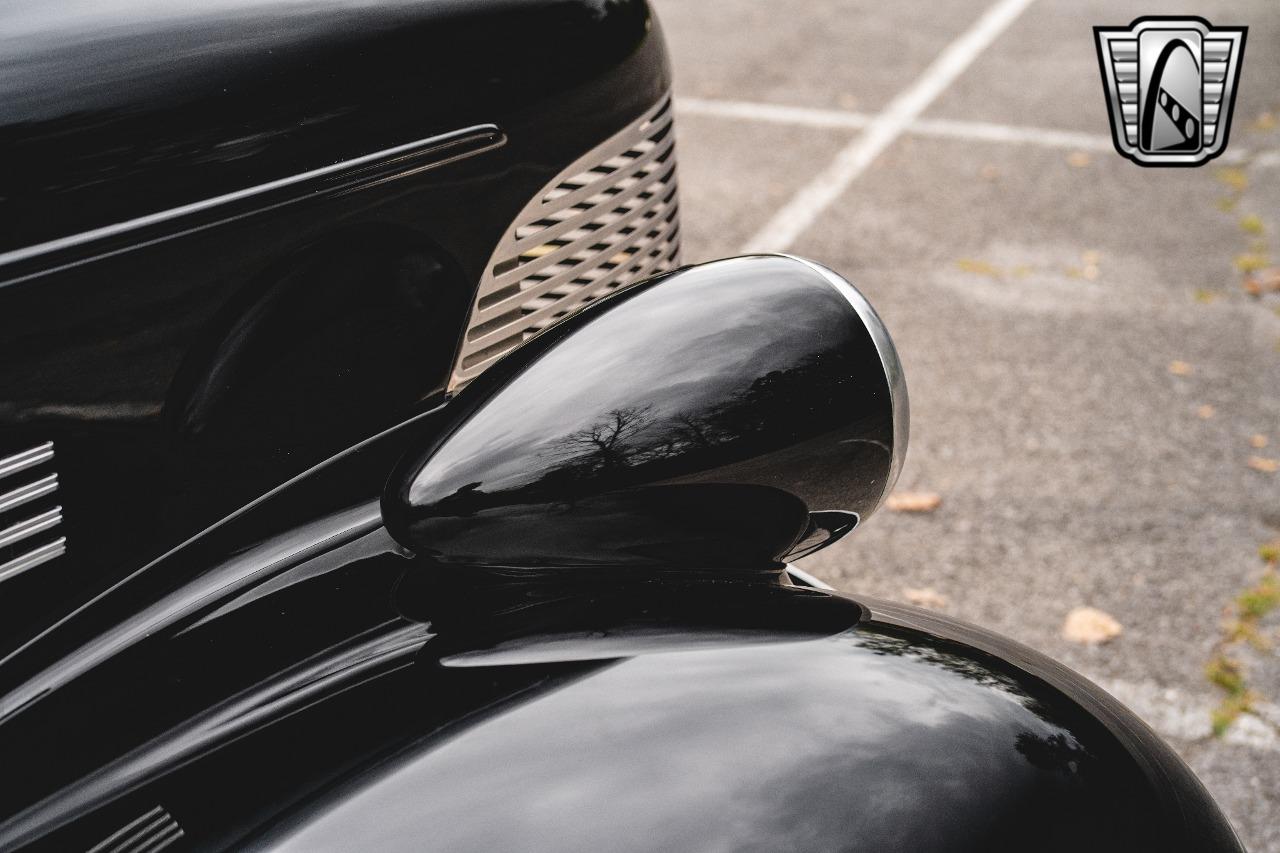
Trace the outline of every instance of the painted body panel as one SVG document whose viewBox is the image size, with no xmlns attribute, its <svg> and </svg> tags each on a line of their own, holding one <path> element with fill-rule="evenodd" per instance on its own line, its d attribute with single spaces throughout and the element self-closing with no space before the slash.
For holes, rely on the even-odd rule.
<svg viewBox="0 0 1280 853">
<path fill-rule="evenodd" d="M 828 316 L 849 317 L 823 276 L 794 259 L 753 257 L 684 269 L 604 300 L 495 366 L 454 400 L 322 464 L 143 570 L 0 661 L 0 750 L 23 783 L 0 794 L 0 847 L 64 850 L 91 846 L 159 808 L 192 848 L 489 850 L 968 849 L 1237 850 L 1230 827 L 1194 776 L 1160 738 L 1096 687 L 1029 649 L 954 620 L 787 583 L 776 556 L 807 535 L 801 517 L 777 520 L 789 533 L 738 551 L 738 562 L 639 562 L 631 573 L 591 562 L 547 568 L 535 559 L 489 575 L 392 536 L 382 521 L 388 470 L 466 429 L 471 412 L 504 405 L 503 391 L 533 380 L 554 400 L 564 380 L 535 370 L 541 356 L 657 302 L 691 311 L 691 293 L 717 310 L 721 330 L 743 329 L 778 292 L 803 316 L 819 304 Z M 706 472 L 755 471 L 726 485 L 763 483 L 802 507 L 822 499 L 824 477 L 773 467 L 773 442 L 726 443 L 746 453 L 726 470 L 718 459 Z M 774 358 L 748 358 L 703 380 L 708 399 L 733 399 L 731 391 L 777 373 Z M 884 388 L 886 369 L 861 327 L 830 323 L 824 337 L 839 349 L 864 345 L 863 369 Z M 797 400 L 858 383 L 841 372 L 783 371 Z M 892 420 L 864 389 L 847 422 L 886 439 Z M 756 518 L 757 490 L 726 488 L 714 510 L 721 518 Z M 664 493 L 628 482 L 639 499 L 614 519 L 621 541 L 632 524 L 649 530 L 651 511 L 640 504 Z M 832 428 L 816 441 L 795 435 L 816 461 L 835 459 L 851 433 Z M 774 355 L 804 365 L 814 343 L 791 334 L 773 342 Z M 641 395 L 653 382 L 641 371 L 615 379 L 621 397 Z M 667 375 L 687 358 L 679 346 L 652 356 Z M 604 357 L 632 346 L 624 334 L 592 347 Z M 859 466 L 886 472 L 892 448 L 882 448 Z M 512 466 L 539 456 L 517 441 L 508 450 Z M 769 418 L 724 421 L 749 435 Z M 732 281 L 744 282 L 735 300 L 718 297 Z M 523 535 L 518 523 L 489 535 Z M 708 460 L 688 449 L 691 470 Z"/>
<path fill-rule="evenodd" d="M 899 610 L 903 625 L 871 618 L 829 638 L 647 653 L 613 659 L 560 684 L 536 688 L 477 719 L 412 744 L 301 812 L 269 838 L 272 849 L 495 850 L 1039 850 L 1232 849 L 1230 832 L 1210 811 L 1182 811 L 1198 794 L 1194 780 L 1165 753 L 1132 754 L 1068 695 L 1046 686 L 1034 674 L 1009 667 L 925 627 L 927 618 Z"/>
<path fill-rule="evenodd" d="M 0 10 L 0 398 L 0 457 L 52 440 L 68 555 L 6 582 L 0 602 L 0 655 L 12 649 L 54 613 L 101 589 L 310 466 L 434 405 L 441 400 L 481 269 L 511 217 L 560 169 L 659 101 L 670 85 L 662 34 L 642 0 L 417 0 L 410 2 L 231 0 L 193 4 L 20 0 Z"/>
<path fill-rule="evenodd" d="M 0 728 L 9 755 L 18 731 L 28 760 L 45 769 L 74 754 L 79 762 L 122 756 L 57 793 L 26 819 L 82 818 L 43 839 L 50 850 L 90 842 L 158 804 L 175 817 L 196 848 L 254 843 L 268 849 L 563 850 L 879 849 L 1236 850 L 1229 829 L 1197 782 L 1169 749 L 1119 706 L 1040 656 L 990 635 L 907 609 L 863 610 L 829 593 L 782 587 L 703 590 L 676 582 L 646 596 L 621 586 L 612 606 L 601 607 L 599 590 L 584 594 L 577 606 L 598 613 L 588 631 L 460 652 L 419 618 L 453 602 L 432 600 L 400 576 L 406 561 L 370 547 L 347 563 L 298 566 L 303 578 L 226 606 L 213 618 L 163 631 L 80 687 L 73 686 L 22 724 Z M 343 618 L 321 628 L 302 615 L 342 601 Z M 653 619 L 652 613 L 691 599 L 683 619 Z M 274 674 L 266 663 L 291 653 L 300 662 Z M 7 834 L 32 826 L 0 823 L 0 840 L 36 840 Z M 331 645 L 312 657 L 301 650 L 323 634 Z M 95 713 L 74 709 L 85 690 L 93 691 Z M 291 634 L 280 634 L 281 615 L 297 614 Z M 223 697 L 231 680 L 249 686 Z"/>
</svg>

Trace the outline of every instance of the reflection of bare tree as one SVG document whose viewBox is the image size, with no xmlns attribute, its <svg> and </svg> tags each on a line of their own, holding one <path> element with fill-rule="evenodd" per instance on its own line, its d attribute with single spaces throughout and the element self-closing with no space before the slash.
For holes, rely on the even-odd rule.
<svg viewBox="0 0 1280 853">
<path fill-rule="evenodd" d="M 624 488 L 633 483 L 652 482 L 697 470 L 708 470 L 824 433 L 850 421 L 852 407 L 861 407 L 865 398 L 858 383 L 849 377 L 859 375 L 851 362 L 860 356 L 853 353 L 841 353 L 808 360 L 788 369 L 753 376 L 734 393 L 699 410 L 658 414 L 658 404 L 620 408 L 601 413 L 593 423 L 553 441 L 547 454 L 552 460 L 539 479 L 521 488 L 524 500 L 571 499 L 585 484 L 608 474 L 611 488 Z M 592 491 L 604 484 L 595 482 Z"/>
<path fill-rule="evenodd" d="M 1046 737 L 1039 736 L 1030 732 L 1022 732 L 1016 736 L 1016 749 L 1032 765 L 1043 770 L 1062 773 L 1069 776 L 1080 775 L 1091 766 L 1094 756 L 1077 742 L 1075 738 L 1064 732 L 1052 734 Z"/>
<path fill-rule="evenodd" d="M 1026 694 L 1017 680 L 979 660 L 962 653 L 958 646 L 955 654 L 942 647 L 935 641 L 922 636 L 918 638 L 908 635 L 896 636 L 890 633 L 859 635 L 858 645 L 875 654 L 913 658 L 929 665 L 939 667 L 980 685 L 1000 689 L 1017 698 L 1029 707 L 1034 700 Z"/>
<path fill-rule="evenodd" d="M 586 456 L 589 465 L 594 468 L 609 469 L 627 466 L 638 449 L 629 442 L 639 433 L 652 424 L 651 406 L 617 409 L 610 411 L 604 420 L 566 436 L 559 443 L 560 449 L 575 457 Z"/>
<path fill-rule="evenodd" d="M 850 369 L 839 356 L 822 360 L 814 359 L 784 371 L 773 371 L 757 377 L 739 392 L 702 411 L 675 413 L 658 422 L 652 405 L 611 410 L 597 422 L 556 441 L 555 454 L 565 460 L 560 467 L 573 469 L 578 473 L 643 466 L 691 453 L 711 457 L 723 455 L 727 445 L 740 445 L 744 456 L 757 449 L 758 444 L 790 439 L 795 422 L 785 415 L 804 410 L 808 427 L 826 428 L 822 421 L 843 419 L 851 396 L 844 381 Z"/>
<path fill-rule="evenodd" d="M 684 443 L 679 439 L 685 439 L 688 443 L 707 448 L 711 447 L 715 442 L 710 432 L 709 425 L 688 415 L 679 415 L 673 421 L 679 428 L 677 437 L 672 440 L 679 444 Z"/>
</svg>

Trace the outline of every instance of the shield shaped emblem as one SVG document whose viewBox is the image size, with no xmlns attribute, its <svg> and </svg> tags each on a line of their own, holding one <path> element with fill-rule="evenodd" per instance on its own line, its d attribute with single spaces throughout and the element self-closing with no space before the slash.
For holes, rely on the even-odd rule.
<svg viewBox="0 0 1280 853">
<path fill-rule="evenodd" d="M 1222 153 L 1226 147 L 1247 27 L 1214 27 L 1201 18 L 1142 17 L 1127 27 L 1094 27 L 1098 55 L 1108 106 L 1114 144 L 1120 154 L 1143 166 L 1200 166 Z"/>
</svg>

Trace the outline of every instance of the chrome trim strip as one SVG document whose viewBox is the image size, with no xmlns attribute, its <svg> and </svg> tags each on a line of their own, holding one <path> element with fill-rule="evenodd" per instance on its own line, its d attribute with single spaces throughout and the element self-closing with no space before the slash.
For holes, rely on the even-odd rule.
<svg viewBox="0 0 1280 853">
<path fill-rule="evenodd" d="M 829 591 L 835 591 L 835 588 L 811 574 L 804 571 L 791 564 L 787 564 L 786 569 L 787 574 L 804 586 Z"/>
<path fill-rule="evenodd" d="M 184 832 L 172 815 L 158 805 L 119 829 L 90 849 L 85 853 L 157 853 L 183 837 Z"/>
<path fill-rule="evenodd" d="M 389 674 L 411 665 L 419 651 L 435 636 L 427 623 L 413 623 L 397 618 L 312 656 L 215 704 L 0 823 L 0 849 L 8 850 L 23 847 L 57 829 L 79 816 L 148 784 L 172 768 L 284 716 L 359 683 Z"/>
<path fill-rule="evenodd" d="M 865 325 L 880 357 L 890 395 L 893 429 L 893 445 L 890 469 L 884 489 L 873 511 L 881 506 L 898 479 L 906 455 L 909 438 L 909 402 L 905 377 L 898 353 L 887 329 L 873 307 L 855 287 L 841 276 L 823 265 L 792 255 L 781 255 L 799 261 L 824 276 L 829 283 L 848 300 Z"/>
<path fill-rule="evenodd" d="M 62 537 L 13 560 L 0 565 L 0 583 L 23 572 L 63 555 L 66 551 L 66 538 Z"/>
<path fill-rule="evenodd" d="M 61 522 L 61 507 L 56 507 L 38 515 L 31 517 L 0 531 L 0 547 L 4 547 L 15 543 L 56 526 Z"/>
<path fill-rule="evenodd" d="M 184 831 L 174 822 L 170 822 L 146 844 L 127 853 L 159 853 L 184 837 Z"/>
<path fill-rule="evenodd" d="M 229 204 L 364 167 L 386 164 L 431 152 L 436 148 L 444 156 L 410 170 L 407 174 L 412 174 L 474 156 L 504 146 L 507 140 L 505 133 L 495 124 L 481 124 L 430 137 L 214 197 L 0 254 L 0 267 L 55 252 L 122 235 L 129 232 L 218 208 Z M 455 150 L 470 143 L 477 144 L 474 148 L 461 151 Z M 4 283 L 20 281 L 21 277 Z"/>
<path fill-rule="evenodd" d="M 19 488 L 0 495 L 0 512 L 3 512 L 54 492 L 58 487 L 58 475 L 54 473 Z"/>
<path fill-rule="evenodd" d="M 90 849 L 85 853 L 104 853 L 116 842 L 132 841 L 138 834 L 149 832 L 158 822 L 163 823 L 165 816 L 164 810 L 159 806 L 157 806 L 122 827 Z M 130 839 L 125 839 L 125 835 L 130 835 Z"/>
<path fill-rule="evenodd" d="M 315 519 L 280 536 L 259 543 L 177 589 L 122 622 L 115 623 L 96 636 L 80 644 L 74 651 L 0 697 L 0 723 L 14 714 L 33 707 L 37 699 L 50 693 L 123 649 L 209 604 L 231 597 L 252 584 L 262 582 L 319 553 L 335 550 L 382 526 L 380 502 L 376 499 Z M 217 524 L 120 581 L 32 637 L 0 659 L 0 668 L 114 593 L 118 594 L 131 580 L 156 567 L 201 536 L 207 535 Z M 241 509 L 241 513 L 283 490 L 283 486 Z M 4 849 L 3 827 L 0 823 L 0 849 Z M 303 474 L 288 483 L 298 483 Z"/>
<path fill-rule="evenodd" d="M 52 459 L 54 455 L 54 446 L 52 442 L 45 442 L 37 446 L 5 458 L 0 459 L 0 479 L 35 466 Z"/>
</svg>

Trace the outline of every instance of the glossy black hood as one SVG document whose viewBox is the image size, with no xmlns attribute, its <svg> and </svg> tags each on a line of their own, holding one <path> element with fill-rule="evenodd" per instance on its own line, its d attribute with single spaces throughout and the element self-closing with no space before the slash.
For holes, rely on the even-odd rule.
<svg viewBox="0 0 1280 853">
<path fill-rule="evenodd" d="M 583 86 L 618 68 L 643 49 L 653 22 L 642 0 L 210 0 L 197 3 L 159 3 L 146 0 L 11 0 L 0 12 L 0 253 L 174 207 L 482 122 L 520 123 L 549 99 L 580 97 Z M 581 119 L 618 108 L 632 116 L 659 98 L 664 81 L 637 76 L 621 91 L 621 103 L 577 103 Z"/>
</svg>

